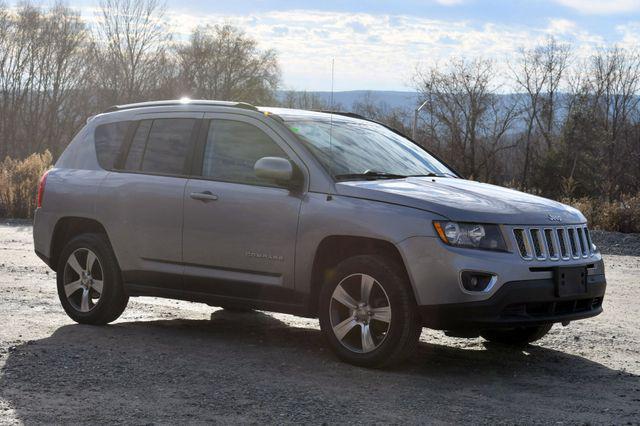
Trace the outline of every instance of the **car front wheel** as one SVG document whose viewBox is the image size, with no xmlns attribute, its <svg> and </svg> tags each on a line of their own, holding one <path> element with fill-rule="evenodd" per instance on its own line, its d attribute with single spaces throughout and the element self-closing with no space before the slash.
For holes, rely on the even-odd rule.
<svg viewBox="0 0 640 426">
<path fill-rule="evenodd" d="M 331 278 L 324 283 L 320 296 L 320 322 L 321 328 L 331 348 L 342 360 L 356 365 L 368 367 L 383 367 L 398 363 L 410 355 L 416 347 L 422 328 L 420 324 L 410 284 L 399 266 L 378 256 L 368 255 L 359 255 L 344 260 L 336 268 L 334 274 L 328 274 Z"/>
</svg>

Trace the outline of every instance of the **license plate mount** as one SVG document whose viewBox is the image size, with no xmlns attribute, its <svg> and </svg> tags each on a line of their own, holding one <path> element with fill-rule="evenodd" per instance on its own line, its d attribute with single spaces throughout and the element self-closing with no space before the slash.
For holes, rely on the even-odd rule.
<svg viewBox="0 0 640 426">
<path fill-rule="evenodd" d="M 587 275 L 588 275 L 586 266 L 584 267 L 558 267 L 554 269 L 554 276 L 556 296 L 558 297 L 577 296 L 587 294 Z"/>
</svg>

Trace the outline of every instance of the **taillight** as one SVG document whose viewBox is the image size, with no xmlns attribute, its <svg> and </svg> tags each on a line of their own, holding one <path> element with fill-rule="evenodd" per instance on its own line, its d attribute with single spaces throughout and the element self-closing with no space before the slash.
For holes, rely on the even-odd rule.
<svg viewBox="0 0 640 426">
<path fill-rule="evenodd" d="M 46 171 L 41 177 L 39 181 L 37 196 L 37 206 L 38 208 L 42 207 L 42 205 L 46 181 L 49 171 Z"/>
</svg>

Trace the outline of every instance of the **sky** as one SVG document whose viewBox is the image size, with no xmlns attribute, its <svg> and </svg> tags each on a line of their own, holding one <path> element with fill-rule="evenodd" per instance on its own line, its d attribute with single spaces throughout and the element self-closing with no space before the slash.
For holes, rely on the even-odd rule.
<svg viewBox="0 0 640 426">
<path fill-rule="evenodd" d="M 501 64 L 513 59 L 519 48 L 531 47 L 551 36 L 574 45 L 577 60 L 600 47 L 616 45 L 636 49 L 640 41 L 640 0 L 388 0 L 349 1 L 329 0 L 316 1 L 302 0 L 167 0 L 167 18 L 178 39 L 186 39 L 193 28 L 199 25 L 229 23 L 240 27 L 259 42 L 260 48 L 277 50 L 282 72 L 282 82 L 285 89 L 327 91 L 331 89 L 331 61 L 335 60 L 334 90 L 412 90 L 412 77 L 417 69 L 442 64 L 451 57 L 473 58 L 480 56 L 494 59 Z M 69 6 L 80 9 L 83 15 L 92 16 L 98 0 L 66 0 Z"/>
</svg>

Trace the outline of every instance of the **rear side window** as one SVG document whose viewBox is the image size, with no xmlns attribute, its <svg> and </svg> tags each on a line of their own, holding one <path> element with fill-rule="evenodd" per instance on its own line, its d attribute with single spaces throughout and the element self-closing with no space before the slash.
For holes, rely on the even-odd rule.
<svg viewBox="0 0 640 426">
<path fill-rule="evenodd" d="M 130 124 L 127 120 L 122 122 L 117 122 L 100 125 L 96 127 L 94 136 L 95 142 L 95 147 L 98 161 L 101 167 L 108 170 L 113 169 L 116 158 L 117 158 L 126 136 L 127 130 Z"/>
<path fill-rule="evenodd" d="M 144 120 L 140 122 L 133 137 L 125 163 L 124 170 L 175 175 L 180 175 L 184 173 L 185 162 L 190 150 L 191 135 L 196 121 L 195 119 L 158 119 L 154 120 Z"/>
<path fill-rule="evenodd" d="M 138 171 L 140 169 L 148 135 L 153 121 L 151 120 L 145 120 L 140 122 L 133 137 L 124 168 L 125 170 Z"/>
<path fill-rule="evenodd" d="M 202 175 L 213 179 L 238 183 L 273 186 L 273 183 L 257 177 L 254 171 L 254 166 L 257 160 L 266 156 L 288 158 L 284 151 L 264 132 L 258 128 L 250 124 L 238 121 L 226 120 L 211 120 L 203 160 Z"/>
</svg>

